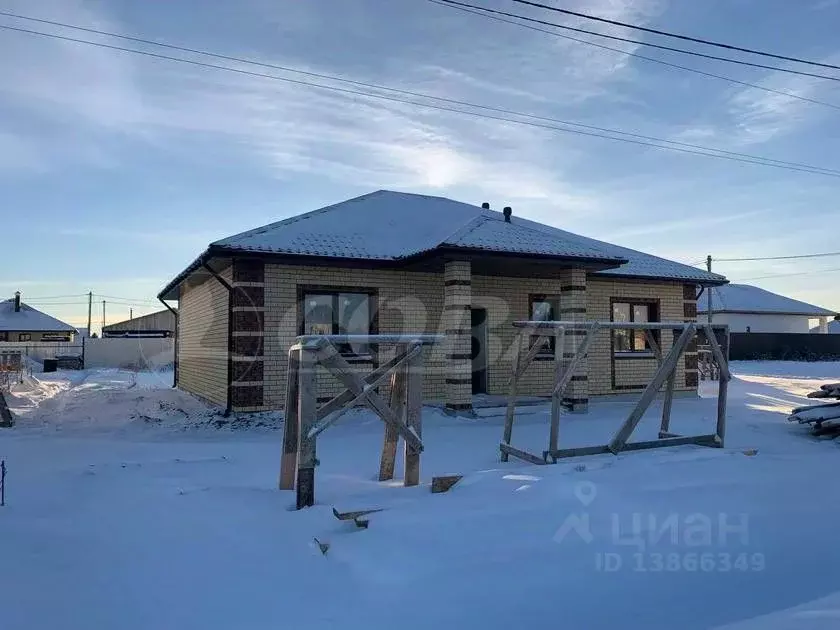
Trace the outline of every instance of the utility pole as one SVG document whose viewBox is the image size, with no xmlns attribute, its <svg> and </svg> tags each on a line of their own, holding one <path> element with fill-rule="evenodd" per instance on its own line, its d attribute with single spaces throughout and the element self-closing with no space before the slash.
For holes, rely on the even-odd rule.
<svg viewBox="0 0 840 630">
<path fill-rule="evenodd" d="M 129 318 L 130 320 L 133 319 L 133 308 L 130 308 L 130 316 Z"/>
<path fill-rule="evenodd" d="M 88 337 L 92 336 L 91 335 L 92 317 L 92 302 L 93 294 L 91 290 L 88 295 L 89 299 L 88 304 L 87 332 Z"/>
<path fill-rule="evenodd" d="M 707 289 L 707 320 L 710 325 L 713 321 L 712 306 L 712 288 L 710 285 Z M 708 255 L 706 260 L 707 266 L 707 270 L 710 274 L 712 271 L 712 256 Z"/>
<path fill-rule="evenodd" d="M 102 329 L 101 333 L 104 333 L 104 328 L 106 324 L 106 302 L 104 299 L 102 302 Z"/>
</svg>

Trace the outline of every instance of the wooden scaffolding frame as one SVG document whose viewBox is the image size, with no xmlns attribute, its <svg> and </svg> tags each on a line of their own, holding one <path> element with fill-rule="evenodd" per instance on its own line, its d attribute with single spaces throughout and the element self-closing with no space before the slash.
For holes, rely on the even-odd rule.
<svg viewBox="0 0 840 630">
<path fill-rule="evenodd" d="M 296 509 L 315 505 L 316 438 L 352 407 L 358 404 L 366 405 L 385 423 L 385 431 L 379 476 L 380 480 L 393 479 L 398 441 L 401 436 L 405 443 L 404 482 L 406 486 L 419 485 L 420 455 L 423 449 L 422 429 L 423 347 L 443 341 L 441 335 L 411 334 L 386 335 L 307 335 L 298 337 L 289 351 L 283 446 L 279 486 L 283 490 L 296 489 Z M 392 345 L 396 347 L 396 355 L 363 377 L 348 363 L 336 346 L 344 344 L 368 344 L 373 347 Z M 317 389 L 316 372 L 319 365 L 338 380 L 346 389 L 319 408 L 317 404 Z M 390 401 L 386 402 L 376 389 L 390 377 Z"/>
<path fill-rule="evenodd" d="M 726 408 L 728 385 L 731 375 L 728 364 L 729 326 L 688 322 L 616 322 L 594 321 L 518 321 L 513 324 L 519 330 L 515 343 L 515 354 L 508 398 L 503 440 L 500 444 L 501 460 L 506 463 L 511 455 L 534 464 L 556 463 L 558 459 L 577 456 L 590 455 L 690 444 L 723 448 L 725 438 Z M 560 422 L 563 394 L 581 360 L 586 356 L 596 334 L 600 331 L 618 330 L 643 330 L 649 346 L 658 363 L 658 368 L 625 421 L 608 444 L 571 448 L 559 448 Z M 670 432 L 670 419 L 678 361 L 698 332 L 703 333 L 719 367 L 718 377 L 719 385 L 716 430 L 714 434 L 691 436 L 685 436 Z M 551 400 L 551 417 L 548 449 L 539 455 L 513 447 L 511 443 L 518 383 L 547 340 L 555 338 L 556 365 Z M 646 441 L 627 442 L 664 384 L 665 388 L 659 439 Z M 569 360 L 564 360 L 563 349 L 567 331 L 585 331 L 585 337 Z M 675 338 L 670 351 L 665 355 L 652 332 L 656 330 L 673 330 Z M 522 353 L 525 340 L 535 339 L 526 352 Z"/>
</svg>

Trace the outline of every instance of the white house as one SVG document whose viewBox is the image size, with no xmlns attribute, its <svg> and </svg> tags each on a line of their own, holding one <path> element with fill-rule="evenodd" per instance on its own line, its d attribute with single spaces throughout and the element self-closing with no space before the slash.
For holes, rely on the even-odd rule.
<svg viewBox="0 0 840 630">
<path fill-rule="evenodd" d="M 820 320 L 819 332 L 828 332 L 828 321 L 838 314 L 834 311 L 786 297 L 751 285 L 728 284 L 707 289 L 711 293 L 713 322 L 721 324 L 729 324 L 731 332 L 807 333 L 811 331 L 811 320 Z M 708 310 L 708 297 L 704 294 L 698 299 L 698 319 L 706 319 Z"/>
</svg>

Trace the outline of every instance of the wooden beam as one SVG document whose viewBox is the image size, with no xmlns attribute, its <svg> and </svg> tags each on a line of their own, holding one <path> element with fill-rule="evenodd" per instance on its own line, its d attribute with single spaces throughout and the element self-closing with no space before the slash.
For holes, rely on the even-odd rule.
<svg viewBox="0 0 840 630">
<path fill-rule="evenodd" d="M 644 330 L 683 330 L 689 326 L 699 326 L 695 322 L 673 321 L 649 322 L 617 322 L 599 321 L 599 327 L 607 330 L 621 329 Z M 556 321 L 515 321 L 511 324 L 517 328 L 529 328 L 534 330 L 533 334 L 542 334 L 538 331 L 562 327 L 568 330 L 579 330 L 588 328 L 593 320 L 558 320 Z M 721 324 L 711 324 L 712 329 L 721 330 L 729 327 Z M 709 324 L 698 324 L 702 326 L 708 326 Z"/>
<path fill-rule="evenodd" d="M 559 459 L 581 456 L 592 455 L 607 454 L 611 452 L 607 445 L 598 445 L 594 446 L 577 447 L 561 449 L 554 451 L 546 451 L 544 455 L 547 462 L 555 463 Z"/>
<path fill-rule="evenodd" d="M 727 381 L 731 380 L 731 373 L 729 369 L 727 357 L 725 356 L 717 339 L 715 333 L 710 325 L 704 325 L 710 348 L 715 358 L 719 365 L 719 370 L 721 378 Z M 728 348 L 728 327 L 726 327 L 726 335 L 727 339 L 725 342 Z"/>
<path fill-rule="evenodd" d="M 655 338 L 651 329 L 644 329 L 646 340 L 659 364 L 661 365 L 663 358 L 662 351 L 660 347 Z"/>
<path fill-rule="evenodd" d="M 297 481 L 297 509 L 314 505 L 315 499 L 315 468 L 317 464 L 316 451 L 316 437 L 310 437 L 309 433 L 316 420 L 317 413 L 316 362 L 317 352 L 304 347 L 301 352 L 298 374 L 298 397 L 299 443 Z"/>
<path fill-rule="evenodd" d="M 717 406 L 716 433 L 718 439 L 721 447 L 723 447 L 725 440 L 728 391 L 728 384 L 731 379 L 731 374 L 728 367 L 729 351 L 729 337 L 727 329 L 722 340 L 724 348 L 717 346 L 717 340 L 714 339 L 713 352 L 716 346 L 721 356 L 722 362 L 719 379 Z"/>
<path fill-rule="evenodd" d="M 316 356 L 321 364 L 346 387 L 359 397 L 385 422 L 396 426 L 399 433 L 407 443 L 422 451 L 423 447 L 421 439 L 402 420 L 394 414 L 379 394 L 372 389 L 366 388 L 363 379 L 355 373 L 350 365 L 340 354 L 332 343 L 326 343 L 317 349 Z"/>
<path fill-rule="evenodd" d="M 685 445 L 696 445 L 712 447 L 719 447 L 714 434 L 708 434 L 710 435 L 686 436 L 636 442 L 627 442 L 622 450 L 629 451 L 645 450 L 655 448 Z"/>
<path fill-rule="evenodd" d="M 379 481 L 386 481 L 394 478 L 395 464 L 399 435 L 396 427 L 384 422 L 384 429 L 383 446 L 380 461 Z M 391 381 L 390 406 L 397 416 L 404 417 L 405 403 L 405 366 L 400 366 L 393 372 Z"/>
<path fill-rule="evenodd" d="M 434 493 L 443 493 L 449 490 L 464 477 L 461 475 L 448 475 L 444 476 L 432 477 L 431 492 Z"/>
<path fill-rule="evenodd" d="M 625 422 L 619 429 L 609 444 L 610 449 L 614 454 L 620 452 L 633 432 L 664 382 L 676 368 L 679 359 L 695 331 L 694 324 L 689 324 L 684 328 L 682 333 L 673 346 L 654 376 L 645 389 L 636 405 Z"/>
<path fill-rule="evenodd" d="M 423 355 L 419 352 L 405 365 L 405 382 L 404 387 L 405 405 L 404 403 L 406 427 L 422 440 L 422 415 Z M 405 446 L 404 481 L 404 486 L 415 486 L 419 484 L 420 476 L 420 456 L 422 449 L 406 442 Z"/>
<path fill-rule="evenodd" d="M 284 412 L 284 425 L 283 448 L 281 458 L 281 469 L 279 481 L 279 489 L 284 490 L 291 490 L 295 488 L 299 433 L 298 404 L 298 387 L 300 352 L 299 347 L 293 346 L 288 352 L 288 363 L 286 393 Z"/>
<path fill-rule="evenodd" d="M 355 394 L 350 388 L 346 390 L 323 405 L 318 411 L 317 417 L 318 422 L 311 432 L 317 436 L 338 420 L 344 412 L 362 401 L 365 394 Z M 368 389 L 377 387 L 388 378 L 390 371 L 401 365 L 413 356 L 413 354 L 422 352 L 421 346 L 416 346 L 411 350 L 395 357 L 364 377 L 363 380 Z M 335 412 L 342 411 L 342 413 Z"/>
<path fill-rule="evenodd" d="M 577 350 L 560 382 L 556 383 L 553 391 L 562 393 L 568 383 L 581 360 L 587 355 L 599 326 L 598 322 L 592 322 L 588 327 L 586 337 Z"/>
<path fill-rule="evenodd" d="M 675 368 L 668 377 L 663 401 L 662 414 L 660 429 L 660 438 L 665 434 L 670 433 L 670 423 L 676 376 L 677 371 Z M 662 356 L 660 351 L 658 358 L 661 367 L 662 362 Z M 652 337 L 650 330 L 645 332 Z"/>
<path fill-rule="evenodd" d="M 405 345 L 417 343 L 421 345 L 432 345 L 444 341 L 446 335 L 426 334 L 418 334 L 414 335 L 404 334 L 382 334 L 370 335 L 358 334 L 354 335 L 339 334 L 335 335 L 301 335 L 296 338 L 297 343 L 307 344 L 311 342 L 327 342 L 340 345 L 358 343 L 377 345 L 377 344 L 400 345 Z"/>
<path fill-rule="evenodd" d="M 516 375 L 518 371 L 520 361 L 524 332 L 519 332 L 515 337 L 513 349 L 514 355 L 512 358 L 512 376 L 510 380 L 503 438 L 503 442 L 509 445 L 512 438 L 512 431 L 514 419 L 518 380 Z M 508 454 L 503 449 L 501 452 L 501 462 L 508 462 Z"/>
<path fill-rule="evenodd" d="M 499 448 L 503 455 L 512 456 L 527 462 L 538 465 L 542 465 L 546 464 L 545 459 L 538 456 L 514 447 L 504 443 L 500 443 Z"/>
<path fill-rule="evenodd" d="M 549 450 L 555 450 L 558 448 L 560 420 L 562 409 L 562 389 L 555 387 L 552 393 L 550 426 L 549 443 Z M 563 382 L 565 376 L 564 371 L 565 361 L 564 357 L 565 331 L 563 327 L 555 329 L 555 363 L 554 382 L 557 383 Z M 565 374 L 570 374 L 573 369 L 571 362 L 565 369 Z M 565 378 L 565 382 L 568 382 L 568 378 Z"/>
</svg>

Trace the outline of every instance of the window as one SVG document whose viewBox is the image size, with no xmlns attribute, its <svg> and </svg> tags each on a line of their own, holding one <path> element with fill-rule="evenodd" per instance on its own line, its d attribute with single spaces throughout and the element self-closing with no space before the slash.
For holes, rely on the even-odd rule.
<svg viewBox="0 0 840 630">
<path fill-rule="evenodd" d="M 372 312 L 371 293 L 313 291 L 304 292 L 303 302 L 302 334 L 343 334 L 352 335 L 361 334 L 366 335 L 371 333 Z M 371 350 L 368 344 L 340 344 L 339 349 L 344 355 L 355 356 L 368 356 Z"/>
<path fill-rule="evenodd" d="M 529 317 L 531 321 L 556 321 L 559 317 L 559 297 L 555 296 L 537 295 L 530 296 Z M 543 341 L 543 347 L 536 356 L 544 358 L 554 358 L 556 346 L 556 339 L 552 334 L 547 341 Z M 532 335 L 529 346 L 535 344 L 540 335 Z"/>
<path fill-rule="evenodd" d="M 18 341 L 24 342 L 27 341 L 31 341 L 31 334 L 29 333 L 20 333 L 18 336 Z"/>
<path fill-rule="evenodd" d="M 0 342 L 4 342 L 8 341 L 8 332 L 6 331 L 0 331 Z"/>
<path fill-rule="evenodd" d="M 658 321 L 657 304 L 646 302 L 624 302 L 614 301 L 612 305 L 612 322 L 647 322 Z M 645 330 L 617 329 L 613 331 L 613 349 L 616 354 L 651 353 L 651 348 L 646 338 Z M 658 340 L 658 331 L 652 331 L 654 339 Z"/>
</svg>

